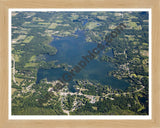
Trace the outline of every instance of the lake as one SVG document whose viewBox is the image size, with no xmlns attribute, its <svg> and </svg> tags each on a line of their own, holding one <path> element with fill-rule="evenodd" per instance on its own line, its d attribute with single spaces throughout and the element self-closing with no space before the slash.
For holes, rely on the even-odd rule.
<svg viewBox="0 0 160 128">
<path fill-rule="evenodd" d="M 90 51 L 98 45 L 96 43 L 88 42 L 85 41 L 85 35 L 83 31 L 78 31 L 75 33 L 79 36 L 78 37 L 70 36 L 57 39 L 53 39 L 53 41 L 49 44 L 52 46 L 56 47 L 57 51 L 56 55 L 52 56 L 46 55 L 46 61 L 48 61 L 57 60 L 56 64 L 60 64 L 63 63 L 74 66 L 75 65 L 81 60 L 82 60 L 82 56 L 84 56 L 88 54 L 87 51 L 90 50 Z M 129 83 L 128 83 L 123 80 L 119 80 L 115 78 L 108 76 L 108 73 L 116 68 L 113 63 L 103 62 L 101 61 L 97 58 L 89 62 L 86 67 L 79 73 L 77 73 L 75 77 L 73 79 L 85 80 L 89 80 L 93 82 L 100 83 L 103 85 L 109 85 L 113 88 L 122 89 L 128 88 L 126 87 L 130 86 Z M 63 73 L 65 73 L 64 69 L 62 68 L 53 68 L 51 69 L 39 69 L 38 71 L 37 78 L 37 82 L 44 78 L 47 78 L 48 81 L 51 81 L 56 80 L 62 77 Z M 113 57 L 113 52 L 111 48 L 107 53 L 104 53 L 110 57 Z M 72 90 L 69 90 L 73 92 L 75 91 L 72 85 L 73 84 L 75 84 L 71 80 L 69 88 Z M 102 53 L 101 51 L 101 53 L 100 56 Z"/>
</svg>

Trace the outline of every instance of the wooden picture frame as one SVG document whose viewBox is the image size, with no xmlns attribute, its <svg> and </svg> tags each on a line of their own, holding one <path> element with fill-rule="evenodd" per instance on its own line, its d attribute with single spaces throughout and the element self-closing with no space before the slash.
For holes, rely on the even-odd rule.
<svg viewBox="0 0 160 128">
<path fill-rule="evenodd" d="M 158 64 L 160 63 L 159 54 L 159 49 L 158 49 L 160 45 L 158 44 L 160 40 L 159 34 L 160 34 L 159 28 L 160 16 L 159 17 L 160 9 L 160 0 L 140 0 L 142 1 L 137 0 L 133 1 L 123 0 L 118 0 L 112 1 L 108 0 L 104 1 L 96 1 L 92 0 L 90 1 L 72 0 L 74 1 L 56 0 L 51 1 L 49 0 L 37 0 L 33 1 L 29 0 L 28 1 L 24 0 L 0 0 L 0 39 L 0 87 L 1 85 L 0 92 L 0 128 L 8 128 L 12 127 L 21 128 L 21 127 L 26 128 L 28 127 L 33 128 L 45 127 L 49 128 L 54 127 L 59 128 L 68 127 L 66 128 L 72 127 L 81 128 L 79 127 L 92 128 L 102 127 L 103 128 L 108 127 L 112 127 L 116 128 L 118 127 L 123 128 L 121 127 L 152 128 L 150 127 L 156 128 L 160 127 L 160 90 L 159 86 L 160 82 L 159 75 L 160 69 Z M 9 12 L 8 14 L 10 8 L 147 8 L 152 10 L 152 31 L 151 35 L 152 43 L 152 94 L 152 105 L 151 103 L 152 109 L 152 120 L 139 120 L 141 119 L 134 120 L 130 119 L 122 120 L 121 119 L 115 120 L 108 120 L 110 119 L 104 120 L 9 120 L 8 115 L 8 86 L 9 82 L 8 71 L 9 73 L 8 67 L 9 61 L 8 57 L 9 45 L 8 46 L 9 38 Z"/>
</svg>

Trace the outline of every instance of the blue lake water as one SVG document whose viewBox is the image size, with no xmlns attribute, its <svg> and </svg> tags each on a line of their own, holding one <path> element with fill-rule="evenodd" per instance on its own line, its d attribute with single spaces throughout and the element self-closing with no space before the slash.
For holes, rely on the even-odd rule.
<svg viewBox="0 0 160 128">
<path fill-rule="evenodd" d="M 82 56 L 88 55 L 88 50 L 90 50 L 90 51 L 98 45 L 95 43 L 89 43 L 85 41 L 85 35 L 83 31 L 79 31 L 76 33 L 78 36 L 78 38 L 71 36 L 61 38 L 57 40 L 55 38 L 50 44 L 50 45 L 56 47 L 56 49 L 59 51 L 55 54 L 57 55 L 52 56 L 46 55 L 46 61 L 50 61 L 55 60 L 59 61 L 55 64 L 59 64 L 63 63 L 74 66 L 81 60 L 82 60 Z M 89 80 L 93 82 L 100 83 L 103 85 L 108 85 L 112 86 L 112 88 L 124 89 L 128 87 L 129 85 L 129 83 L 128 83 L 123 80 L 119 80 L 115 78 L 111 77 L 108 76 L 108 72 L 114 70 L 115 68 L 114 64 L 106 62 L 99 61 L 99 59 L 95 59 L 95 60 L 90 61 L 85 68 L 81 70 L 81 72 L 76 74 L 76 75 L 73 79 L 85 80 Z M 63 73 L 65 73 L 64 69 L 62 68 L 54 68 L 52 69 L 39 69 L 38 71 L 37 78 L 37 82 L 44 78 L 47 78 L 48 81 L 51 81 L 56 80 L 62 77 Z M 106 53 L 109 57 L 113 57 L 113 53 L 112 49 Z M 69 88 L 74 92 L 74 90 L 72 86 L 72 82 L 71 80 Z"/>
</svg>

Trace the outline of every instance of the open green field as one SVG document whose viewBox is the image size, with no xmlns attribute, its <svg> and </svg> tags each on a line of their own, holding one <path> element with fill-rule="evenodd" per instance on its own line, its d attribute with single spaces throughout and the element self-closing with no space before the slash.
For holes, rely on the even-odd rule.
<svg viewBox="0 0 160 128">
<path fill-rule="evenodd" d="M 49 27 L 49 29 L 55 29 L 58 24 L 56 23 L 52 23 Z"/>
<path fill-rule="evenodd" d="M 26 63 L 24 67 L 26 68 L 29 67 L 34 67 L 38 66 L 38 63 Z"/>
<path fill-rule="evenodd" d="M 102 20 L 106 20 L 108 16 L 97 16 L 98 19 Z"/>
<path fill-rule="evenodd" d="M 93 29 L 98 26 L 98 22 L 90 22 L 86 24 L 86 28 L 91 29 L 89 30 Z"/>
<path fill-rule="evenodd" d="M 30 41 L 35 37 L 33 36 L 29 36 L 22 42 L 25 43 L 30 43 Z"/>
</svg>

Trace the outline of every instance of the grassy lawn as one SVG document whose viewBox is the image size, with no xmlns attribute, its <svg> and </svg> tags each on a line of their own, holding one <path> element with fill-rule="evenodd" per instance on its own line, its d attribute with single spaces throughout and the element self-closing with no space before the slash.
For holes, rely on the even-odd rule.
<svg viewBox="0 0 160 128">
<path fill-rule="evenodd" d="M 30 59 L 30 60 L 28 61 L 33 62 L 36 60 L 36 56 L 34 54 Z"/>
<path fill-rule="evenodd" d="M 35 37 L 33 36 L 29 36 L 22 42 L 26 43 L 30 43 L 30 41 Z"/>
<path fill-rule="evenodd" d="M 90 14 L 92 15 L 97 15 L 97 12 L 93 12 L 93 13 Z"/>
<path fill-rule="evenodd" d="M 19 78 L 15 78 L 16 82 L 18 82 L 19 85 L 24 79 L 20 78 Z"/>
<path fill-rule="evenodd" d="M 27 36 L 25 35 L 20 35 L 18 38 L 18 40 L 23 39 Z"/>
<path fill-rule="evenodd" d="M 137 25 L 136 22 L 129 22 L 128 25 L 133 28 L 137 30 L 141 30 L 142 29 L 141 25 Z"/>
<path fill-rule="evenodd" d="M 72 33 L 65 31 L 63 32 L 62 33 L 62 34 L 69 35 Z"/>
<path fill-rule="evenodd" d="M 26 68 L 29 67 L 34 67 L 38 66 L 38 63 L 26 63 L 24 67 Z"/>
<path fill-rule="evenodd" d="M 134 22 L 129 22 L 129 26 L 133 27 L 137 27 L 137 24 Z"/>
<path fill-rule="evenodd" d="M 86 24 L 86 28 L 91 29 L 89 30 L 93 29 L 98 26 L 98 22 L 90 22 Z"/>
<path fill-rule="evenodd" d="M 11 91 L 12 96 L 17 89 L 13 88 L 12 87 Z"/>
<path fill-rule="evenodd" d="M 15 62 L 19 62 L 19 58 L 22 56 L 15 54 L 17 55 L 14 55 Z"/>
<path fill-rule="evenodd" d="M 60 20 L 56 20 L 57 23 L 62 23 L 64 21 Z"/>
<path fill-rule="evenodd" d="M 37 24 L 49 25 L 51 23 L 40 22 Z"/>
<path fill-rule="evenodd" d="M 44 20 L 38 17 L 33 17 L 33 19 L 31 20 L 36 21 L 44 21 Z"/>
<path fill-rule="evenodd" d="M 70 19 L 74 20 L 78 19 L 79 15 L 73 14 L 72 13 L 72 18 Z"/>
<path fill-rule="evenodd" d="M 58 24 L 56 23 L 52 23 L 49 27 L 49 29 L 55 29 Z"/>
<path fill-rule="evenodd" d="M 97 16 L 98 19 L 102 20 L 106 20 L 107 18 L 107 16 Z"/>
</svg>

